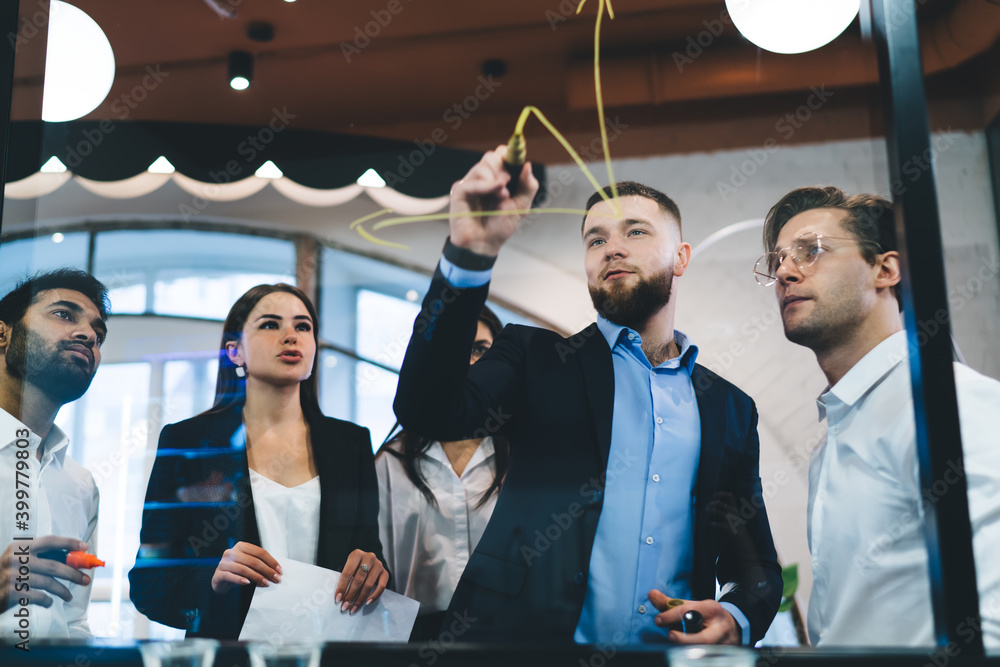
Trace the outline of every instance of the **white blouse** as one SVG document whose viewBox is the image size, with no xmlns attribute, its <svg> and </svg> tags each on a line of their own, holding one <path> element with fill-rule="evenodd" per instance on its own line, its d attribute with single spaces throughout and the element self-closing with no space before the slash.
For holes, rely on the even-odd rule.
<svg viewBox="0 0 1000 667">
<path fill-rule="evenodd" d="M 295 487 L 285 487 L 250 468 L 249 472 L 255 513 L 262 547 L 280 563 L 285 558 L 312 564 L 316 564 L 319 530 L 320 498 L 319 476 Z"/>
<path fill-rule="evenodd" d="M 421 603 L 420 615 L 446 610 L 471 554 L 480 540 L 496 504 L 497 494 L 493 494 L 481 507 L 475 507 L 493 481 L 495 472 L 495 452 L 492 437 L 487 437 L 480 443 L 460 477 L 456 474 L 440 443 L 435 441 L 416 463 L 437 501 L 437 507 L 433 507 L 407 477 L 401 459 L 387 452 L 375 457 L 380 490 L 379 518 L 380 536 L 388 567 L 393 574 L 397 591 Z M 399 452 L 402 444 L 395 440 L 385 445 Z"/>
</svg>

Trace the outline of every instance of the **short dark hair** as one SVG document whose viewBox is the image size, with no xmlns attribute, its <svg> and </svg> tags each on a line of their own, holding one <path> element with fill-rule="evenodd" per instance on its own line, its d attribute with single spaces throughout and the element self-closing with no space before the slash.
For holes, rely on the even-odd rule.
<svg viewBox="0 0 1000 667">
<path fill-rule="evenodd" d="M 680 211 L 675 202 L 664 193 L 651 187 L 632 181 L 619 181 L 616 186 L 618 197 L 631 196 L 639 196 L 652 200 L 657 203 L 662 211 L 673 217 L 677 224 L 679 232 L 682 232 Z M 585 209 L 588 213 L 592 207 L 605 199 L 601 196 L 602 191 L 609 199 L 614 194 L 611 185 L 605 187 L 600 191 L 593 194 L 587 201 Z M 581 227 L 582 234 L 587 216 L 585 215 Z"/>
<path fill-rule="evenodd" d="M 766 217 L 763 232 L 763 242 L 766 253 L 774 250 L 781 230 L 791 218 L 808 210 L 826 208 L 844 211 L 848 214 L 842 222 L 846 230 L 861 242 L 859 247 L 865 260 L 874 266 L 877 254 L 898 250 L 893 206 L 892 202 L 873 194 L 857 194 L 849 197 L 843 190 L 834 186 L 814 186 L 795 189 L 788 193 L 771 208 Z M 901 284 L 890 288 L 902 310 Z"/>
<path fill-rule="evenodd" d="M 316 351 L 310 376 L 300 383 L 300 404 L 306 414 L 322 414 L 318 398 L 317 371 L 320 354 L 319 319 L 313 303 L 303 290 L 295 286 L 284 283 L 263 284 L 252 287 L 234 303 L 224 323 L 219 352 L 219 363 L 214 404 L 205 414 L 223 412 L 235 405 L 243 405 L 246 400 L 246 379 L 236 375 L 237 367 L 228 356 L 227 343 L 241 341 L 244 327 L 252 311 L 264 297 L 274 293 L 288 293 L 297 297 L 303 304 L 312 320 L 312 334 L 316 343 Z"/>
<path fill-rule="evenodd" d="M 0 299 L 0 320 L 12 326 L 22 320 L 29 307 L 37 301 L 39 294 L 54 289 L 65 289 L 80 292 L 90 300 L 98 310 L 102 321 L 106 322 L 110 315 L 110 302 L 106 286 L 89 273 L 78 269 L 68 268 L 61 268 L 48 272 L 38 273 L 19 282 L 15 288 Z"/>
</svg>

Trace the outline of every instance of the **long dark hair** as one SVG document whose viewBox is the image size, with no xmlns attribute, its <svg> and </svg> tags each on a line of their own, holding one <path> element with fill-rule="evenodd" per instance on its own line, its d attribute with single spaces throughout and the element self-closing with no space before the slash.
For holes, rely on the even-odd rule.
<svg viewBox="0 0 1000 667">
<path fill-rule="evenodd" d="M 239 342 L 249 315 L 262 298 L 270 294 L 282 292 L 294 295 L 303 303 L 312 319 L 312 332 L 317 345 L 310 377 L 300 383 L 300 403 L 305 413 L 310 414 L 321 413 L 318 398 L 317 373 L 319 352 L 318 317 L 312 302 L 303 290 L 295 286 L 283 283 L 272 284 L 262 284 L 251 288 L 236 301 L 225 320 L 219 353 L 219 363 L 214 404 L 205 414 L 222 412 L 236 405 L 246 404 L 246 378 L 237 377 L 236 366 L 229 358 L 227 352 L 227 344 L 231 342 Z"/>
<path fill-rule="evenodd" d="M 378 453 L 387 452 L 399 459 L 408 478 L 427 500 L 432 507 L 437 507 L 436 498 L 417 466 L 417 461 L 423 456 L 434 440 L 403 430 L 393 440 L 399 440 L 403 451 L 399 452 L 388 446 L 383 446 Z M 509 456 L 509 444 L 505 437 L 497 433 L 492 435 L 494 446 L 495 475 L 491 484 L 473 508 L 478 508 L 485 504 L 492 495 L 499 492 L 508 468 Z M 484 305 L 477 320 L 486 325 L 494 339 L 499 335 L 503 327 L 498 317 L 488 307 Z"/>
</svg>

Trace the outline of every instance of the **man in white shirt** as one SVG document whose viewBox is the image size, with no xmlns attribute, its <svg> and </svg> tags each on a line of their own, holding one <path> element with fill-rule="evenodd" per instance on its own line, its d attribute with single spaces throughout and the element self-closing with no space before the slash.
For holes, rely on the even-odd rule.
<svg viewBox="0 0 1000 667">
<path fill-rule="evenodd" d="M 984 641 L 988 647 L 1000 647 L 1000 561 L 995 556 L 1000 543 L 1000 383 L 959 364 L 954 364 L 966 470 L 956 466 L 929 489 L 921 488 L 916 450 L 914 415 L 907 358 L 910 352 L 900 316 L 900 267 L 891 202 L 872 195 L 847 196 L 835 187 L 809 187 L 791 191 L 769 211 L 764 230 L 765 254 L 754 269 L 760 285 L 775 285 L 786 338 L 812 350 L 830 385 L 818 399 L 820 419 L 827 418 L 827 438 L 812 453 L 809 475 L 808 533 L 814 576 L 807 623 L 812 644 L 822 646 L 931 646 L 935 644 L 927 555 L 923 533 L 925 511 L 965 474 L 968 490 Z M 956 629 L 960 636 L 972 638 L 975 627 Z"/>
<path fill-rule="evenodd" d="M 0 300 L 0 490 L 0 546 L 7 545 L 0 557 L 0 640 L 28 651 L 33 638 L 85 638 L 91 635 L 85 618 L 93 579 L 87 574 L 60 561 L 36 556 L 51 550 L 94 551 L 98 512 L 98 490 L 90 473 L 65 455 L 69 439 L 54 423 L 59 408 L 85 394 L 101 360 L 100 347 L 105 337 L 109 305 L 106 287 L 86 272 L 62 268 L 25 281 Z"/>
</svg>

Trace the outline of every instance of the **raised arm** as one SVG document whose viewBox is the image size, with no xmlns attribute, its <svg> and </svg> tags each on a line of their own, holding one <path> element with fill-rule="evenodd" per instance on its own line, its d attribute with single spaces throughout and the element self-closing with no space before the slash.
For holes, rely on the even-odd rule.
<svg viewBox="0 0 1000 667">
<path fill-rule="evenodd" d="M 538 189 L 538 183 L 531 173 L 529 163 L 523 168 L 517 197 L 510 197 L 506 186 L 511 177 L 502 167 L 503 149 L 488 153 L 452 188 L 450 210 L 457 215 L 450 220 L 450 236 L 443 257 L 416 321 L 401 371 L 394 407 L 401 424 L 409 430 L 434 439 L 452 440 L 490 435 L 491 417 L 501 409 L 517 382 L 521 357 L 516 336 L 509 327 L 495 341 L 489 352 L 470 370 L 467 357 L 475 336 L 477 318 L 486 299 L 491 268 L 501 247 L 517 230 L 527 210 Z M 496 215 L 476 216 L 470 214 L 485 211 L 508 212 Z"/>
</svg>

